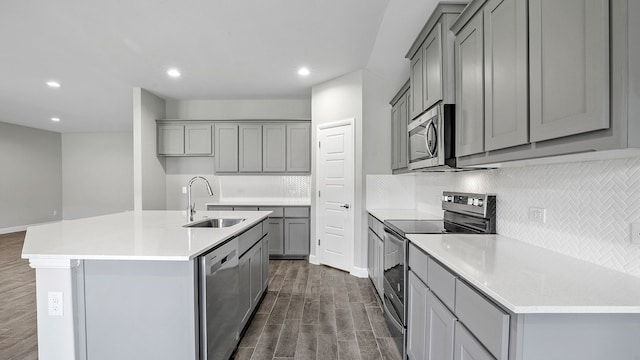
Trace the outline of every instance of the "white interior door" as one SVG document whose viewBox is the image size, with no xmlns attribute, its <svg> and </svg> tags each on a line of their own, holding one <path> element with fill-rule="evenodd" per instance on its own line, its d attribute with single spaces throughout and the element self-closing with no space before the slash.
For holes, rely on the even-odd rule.
<svg viewBox="0 0 640 360">
<path fill-rule="evenodd" d="M 318 126 L 318 136 L 319 146 L 317 158 L 318 201 L 317 212 L 318 216 L 317 237 L 320 241 L 318 249 L 318 259 L 320 263 L 350 272 L 353 264 L 354 230 L 354 154 L 353 119 Z"/>
</svg>

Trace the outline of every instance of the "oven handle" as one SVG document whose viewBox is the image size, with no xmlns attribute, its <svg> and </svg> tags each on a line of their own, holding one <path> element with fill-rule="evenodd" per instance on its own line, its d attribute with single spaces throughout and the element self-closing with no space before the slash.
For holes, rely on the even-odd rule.
<svg viewBox="0 0 640 360">
<path fill-rule="evenodd" d="M 387 301 L 383 301 L 383 305 L 385 314 L 386 316 L 398 331 L 404 334 L 405 329 L 404 328 L 399 322 L 388 307 L 388 303 Z"/>
</svg>

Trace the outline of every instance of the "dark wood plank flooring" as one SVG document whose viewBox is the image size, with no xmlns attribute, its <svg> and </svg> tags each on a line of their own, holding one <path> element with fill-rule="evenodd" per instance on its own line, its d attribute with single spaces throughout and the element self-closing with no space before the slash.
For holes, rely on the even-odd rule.
<svg viewBox="0 0 640 360">
<path fill-rule="evenodd" d="M 254 359 L 327 359 L 398 360 L 402 357 L 395 348 L 383 318 L 381 303 L 369 279 L 356 278 L 346 273 L 329 267 L 312 265 L 303 260 L 270 260 L 269 290 L 242 339 L 234 358 L 239 360 Z M 36 299 L 35 294 L 35 271 L 29 267 L 28 261 L 20 258 L 25 232 L 0 235 L 0 359 L 15 360 L 37 359 Z"/>
<path fill-rule="evenodd" d="M 345 272 L 324 266 L 311 265 L 307 261 L 293 260 L 271 260 L 269 269 L 270 275 L 269 290 L 242 339 L 235 355 L 236 360 L 289 359 L 325 359 L 330 360 L 364 359 L 399 360 L 401 357 L 393 342 L 383 317 L 381 303 L 369 279 L 356 278 Z"/>
<path fill-rule="evenodd" d="M 21 255 L 25 232 L 19 232 L 4 235 L 0 235 L 0 359 L 17 360 L 37 359 L 36 297 L 35 292 L 35 270 L 29 267 L 28 260 L 20 259 Z"/>
</svg>

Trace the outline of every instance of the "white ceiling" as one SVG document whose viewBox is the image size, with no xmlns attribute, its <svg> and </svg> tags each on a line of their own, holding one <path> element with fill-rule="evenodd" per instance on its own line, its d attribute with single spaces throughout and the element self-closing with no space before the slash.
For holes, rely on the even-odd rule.
<svg viewBox="0 0 640 360">
<path fill-rule="evenodd" d="M 0 3 L 0 121 L 60 132 L 89 132 L 132 131 L 132 87 L 142 87 L 168 99 L 283 99 L 308 98 L 314 85 L 361 68 L 367 68 L 390 81 L 390 96 L 408 79 L 408 61 L 403 57 L 435 6 L 436 0 L 122 0 L 100 1 L 74 0 L 5 0 Z M 178 67 L 182 73 L 180 80 L 166 77 L 168 67 Z M 312 75 L 301 79 L 295 72 L 302 65 L 311 68 Z M 45 85 L 48 80 L 58 80 L 63 86 L 55 90 Z M 51 122 L 50 117 L 61 117 L 60 123 Z"/>
</svg>

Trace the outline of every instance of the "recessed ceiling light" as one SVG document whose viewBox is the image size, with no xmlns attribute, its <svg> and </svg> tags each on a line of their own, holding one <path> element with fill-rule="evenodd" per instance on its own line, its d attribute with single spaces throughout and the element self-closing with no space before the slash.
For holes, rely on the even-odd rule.
<svg viewBox="0 0 640 360">
<path fill-rule="evenodd" d="M 306 76 L 310 75 L 310 71 L 307 67 L 303 67 L 298 70 L 298 75 L 302 76 Z"/>
<path fill-rule="evenodd" d="M 60 120 L 60 118 L 54 117 L 52 117 L 51 120 L 55 122 L 59 122 Z"/>
<path fill-rule="evenodd" d="M 61 87 L 60 83 L 59 83 L 55 81 L 48 81 L 46 84 L 50 87 L 55 88 L 57 88 Z"/>
<path fill-rule="evenodd" d="M 167 73 L 170 77 L 177 78 L 181 76 L 181 74 L 179 70 L 174 68 L 167 70 Z"/>
</svg>

